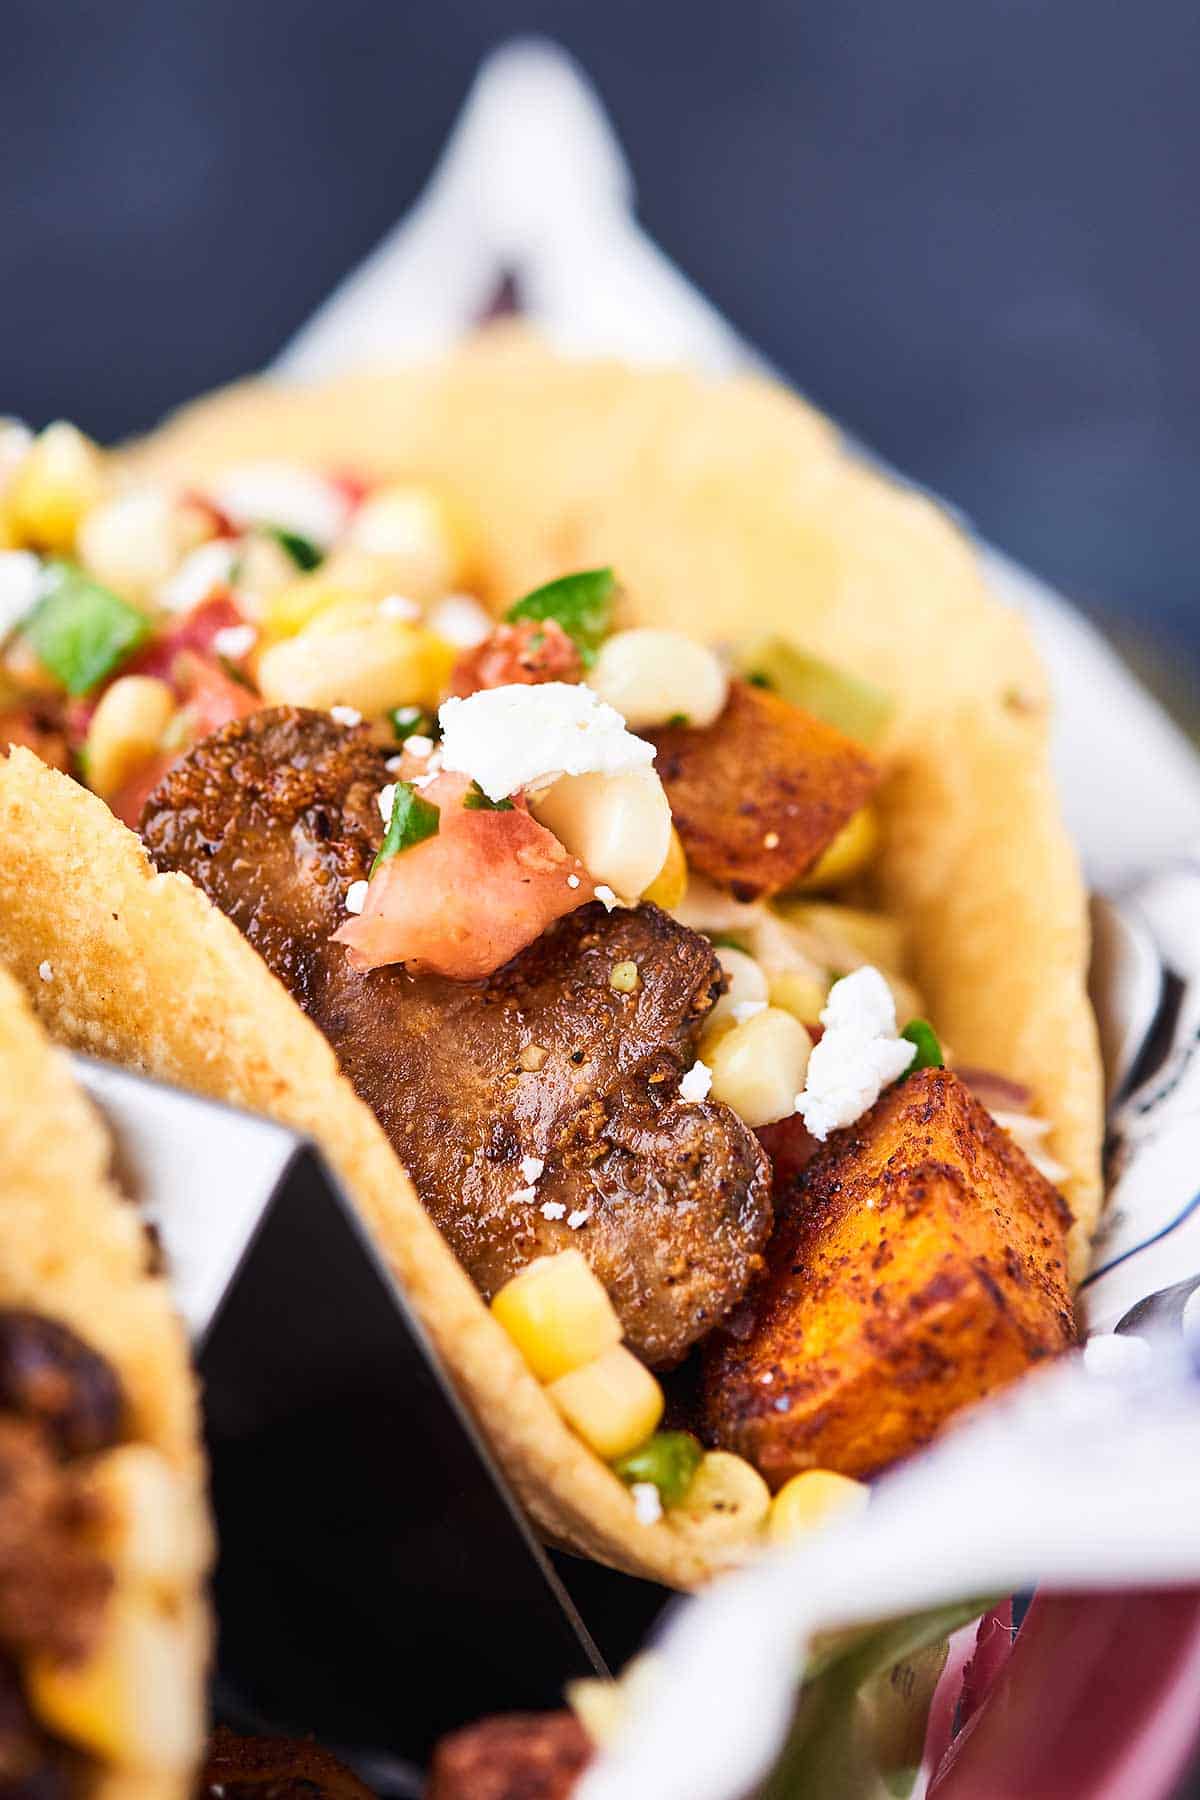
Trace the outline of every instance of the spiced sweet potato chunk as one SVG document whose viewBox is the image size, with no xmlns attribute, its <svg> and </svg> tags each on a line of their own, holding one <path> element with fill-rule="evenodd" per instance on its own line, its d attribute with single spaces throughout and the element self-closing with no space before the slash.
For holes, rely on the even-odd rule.
<svg viewBox="0 0 1200 1800">
<path fill-rule="evenodd" d="M 1064 1248 L 1070 1216 L 1064 1201 L 953 1073 L 932 1068 L 891 1089 L 856 1125 L 836 1135 L 777 1201 L 779 1222 L 767 1251 L 767 1264 L 732 1332 L 718 1331 L 706 1350 L 703 1407 L 713 1441 L 752 1460 L 773 1488 L 810 1466 L 866 1477 L 923 1444 L 955 1413 L 1075 1341 Z"/>
<path fill-rule="evenodd" d="M 689 864 L 745 901 L 780 892 L 805 876 L 878 784 L 879 768 L 861 746 L 829 725 L 763 689 L 734 680 L 726 707 L 714 724 L 701 730 L 675 725 L 650 734 L 657 747 L 656 768 L 666 790 Z"/>
</svg>

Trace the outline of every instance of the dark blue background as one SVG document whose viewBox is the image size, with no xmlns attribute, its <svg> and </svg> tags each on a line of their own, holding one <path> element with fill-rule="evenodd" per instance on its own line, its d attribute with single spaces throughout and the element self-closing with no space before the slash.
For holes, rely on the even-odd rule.
<svg viewBox="0 0 1200 1800">
<path fill-rule="evenodd" d="M 1197 357 L 1200 12 L 1194 0 L 741 0 L 740 4 L 463 3 L 106 0 L 106 4 L 5 0 L 0 68 L 0 405 L 38 419 L 66 412 L 103 436 L 146 425 L 174 401 L 267 359 L 349 265 L 395 220 L 427 175 L 481 54 L 512 31 L 543 30 L 570 46 L 600 84 L 638 172 L 642 213 L 655 236 L 789 375 L 894 461 L 961 503 L 991 535 L 1101 612 L 1119 612 L 1168 652 L 1200 649 L 1195 600 L 1200 553 L 1200 362 Z"/>
</svg>

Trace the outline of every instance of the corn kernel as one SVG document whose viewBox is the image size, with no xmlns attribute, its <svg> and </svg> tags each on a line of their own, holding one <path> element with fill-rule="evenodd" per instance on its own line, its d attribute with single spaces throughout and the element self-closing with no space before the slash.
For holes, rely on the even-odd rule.
<svg viewBox="0 0 1200 1800">
<path fill-rule="evenodd" d="M 164 1456 L 148 1444 L 126 1444 L 99 1458 L 87 1475 L 87 1494 L 94 1507 L 93 1541 L 115 1569 L 129 1579 L 169 1592 L 191 1582 L 203 1572 L 209 1557 L 208 1535 L 178 1476 Z"/>
<path fill-rule="evenodd" d="M 624 960 L 614 964 L 610 972 L 610 986 L 615 992 L 630 993 L 637 991 L 640 979 L 637 962 L 630 960 Z"/>
<path fill-rule="evenodd" d="M 805 970 L 798 968 L 782 968 L 768 971 L 768 992 L 771 1005 L 789 1013 L 806 1025 L 817 1023 L 827 999 L 830 984 L 828 980 L 819 980 Z"/>
<path fill-rule="evenodd" d="M 52 553 L 69 553 L 74 549 L 78 527 L 85 514 L 102 499 L 105 482 L 103 458 L 99 448 L 68 422 L 59 422 L 49 425 L 37 437 L 14 475 L 6 496 L 6 511 L 17 537 L 33 546 Z"/>
<path fill-rule="evenodd" d="M 351 519 L 343 541 L 347 547 L 387 558 L 393 568 L 392 585 L 420 600 L 431 600 L 467 584 L 474 571 L 476 551 L 474 530 L 461 505 L 446 490 L 428 483 L 397 483 L 382 487 L 368 496 Z"/>
<path fill-rule="evenodd" d="M 641 768 L 618 774 L 593 773 L 561 776 L 533 805 L 534 815 L 582 862 L 596 882 L 611 886 L 619 897 L 632 901 L 642 895 L 661 869 L 668 853 L 671 828 L 670 807 L 660 780 L 652 769 Z"/>
<path fill-rule="evenodd" d="M 269 645 L 259 656 L 256 674 L 265 702 L 327 709 L 334 704 L 348 705 L 370 718 L 407 703 L 434 707 L 444 691 L 454 659 L 454 651 L 422 628 L 376 614 L 370 621 L 328 633 L 306 633 Z"/>
<path fill-rule="evenodd" d="M 104 693 L 91 720 L 84 748 L 88 784 L 104 798 L 111 798 L 143 763 L 161 747 L 162 738 L 175 711 L 175 696 L 166 682 L 152 676 L 130 675 L 119 677 Z"/>
<path fill-rule="evenodd" d="M 202 1731 L 202 1702 L 198 1673 L 201 1662 L 182 1623 L 162 1614 L 147 1597 L 118 1589 L 107 1603 L 101 1637 L 84 1661 L 63 1663 L 36 1655 L 27 1666 L 28 1693 L 35 1714 L 52 1732 L 114 1763 L 138 1769 L 185 1769 L 198 1750 Z"/>
<path fill-rule="evenodd" d="M 712 1074 L 711 1096 L 732 1108 L 753 1129 L 793 1114 L 796 1096 L 803 1087 L 812 1042 L 804 1026 L 789 1013 L 769 1006 L 710 1040 L 707 1034 L 702 1048 Z"/>
<path fill-rule="evenodd" d="M 656 1377 L 621 1343 L 593 1360 L 550 1383 L 547 1391 L 571 1427 L 601 1458 L 611 1461 L 638 1447 L 656 1428 L 664 1410 L 664 1396 Z"/>
<path fill-rule="evenodd" d="M 297 578 L 293 567 L 291 579 L 284 585 L 264 593 L 257 609 L 260 627 L 264 635 L 273 640 L 290 638 L 305 629 L 326 609 L 334 609 L 344 603 L 359 601 L 365 597 L 358 588 L 329 579 L 324 568 L 314 574 Z"/>
<path fill-rule="evenodd" d="M 867 805 L 857 811 L 828 846 L 814 867 L 796 886 L 797 892 L 817 892 L 834 888 L 847 882 L 867 865 L 876 851 L 879 840 L 878 816 L 873 806 Z"/>
<path fill-rule="evenodd" d="M 651 627 L 639 627 L 614 633 L 604 642 L 588 675 L 588 684 L 624 717 L 632 731 L 676 722 L 701 729 L 712 724 L 724 709 L 728 695 L 728 678 L 720 659 L 710 648 L 681 632 Z"/>
<path fill-rule="evenodd" d="M 743 1007 L 765 1007 L 768 999 L 768 981 L 765 973 L 753 957 L 735 947 L 722 945 L 717 948 L 717 957 L 729 984 L 711 1012 L 705 1029 L 704 1050 L 712 1048 L 718 1039 L 738 1023 Z"/>
<path fill-rule="evenodd" d="M 679 906 L 686 895 L 688 884 L 688 868 L 682 841 L 672 824 L 666 857 L 658 874 L 643 895 L 643 899 L 669 911 Z"/>
<path fill-rule="evenodd" d="M 706 1452 L 683 1500 L 666 1514 L 669 1527 L 698 1548 L 711 1555 L 737 1555 L 757 1536 L 767 1519 L 772 1501 L 765 1481 L 747 1461 L 723 1450 Z"/>
<path fill-rule="evenodd" d="M 830 1470 L 811 1469 L 790 1478 L 772 1499 L 767 1530 L 771 1543 L 787 1542 L 817 1529 L 835 1517 L 852 1515 L 864 1510 L 869 1501 L 870 1491 L 866 1484 Z"/>
<path fill-rule="evenodd" d="M 80 562 L 96 579 L 129 599 L 144 601 L 169 577 L 180 558 L 183 542 L 173 499 L 157 488 L 120 493 L 90 509 L 82 519 L 76 536 Z"/>
<path fill-rule="evenodd" d="M 572 1249 L 537 1259 L 504 1285 L 491 1301 L 492 1312 L 518 1348 L 534 1374 L 543 1382 L 551 1382 L 592 1361 L 621 1342 L 621 1326 L 608 1294 L 580 1252 Z"/>
</svg>

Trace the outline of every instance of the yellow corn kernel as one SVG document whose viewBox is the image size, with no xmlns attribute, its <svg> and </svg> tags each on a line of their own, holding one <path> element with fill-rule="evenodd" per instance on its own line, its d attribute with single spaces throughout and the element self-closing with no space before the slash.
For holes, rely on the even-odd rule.
<svg viewBox="0 0 1200 1800">
<path fill-rule="evenodd" d="M 764 1480 L 747 1461 L 727 1451 L 710 1451 L 705 1454 L 682 1501 L 666 1513 L 667 1525 L 696 1547 L 714 1555 L 735 1557 L 744 1550 L 763 1528 L 770 1510 L 771 1496 Z"/>
<path fill-rule="evenodd" d="M 297 565 L 277 538 L 266 532 L 251 532 L 241 540 L 235 567 L 235 578 L 238 592 L 250 602 L 255 612 L 260 615 L 266 612 L 272 600 L 295 586 L 303 586 L 297 579 Z"/>
<path fill-rule="evenodd" d="M 820 892 L 843 885 L 865 868 L 877 849 L 879 838 L 878 816 L 873 806 L 867 805 L 857 811 L 832 841 L 814 867 L 796 886 L 796 892 Z"/>
<path fill-rule="evenodd" d="M 286 704 L 324 709 L 336 704 L 351 706 L 368 718 L 405 704 L 435 707 L 443 694 L 455 657 L 454 650 L 422 628 L 376 613 L 370 620 L 327 633 L 306 632 L 269 645 L 258 658 L 256 674 L 260 690 L 267 704 Z"/>
<path fill-rule="evenodd" d="M 782 1543 L 816 1530 L 836 1516 L 847 1516 L 864 1510 L 869 1501 L 870 1491 L 866 1484 L 835 1472 L 823 1469 L 811 1469 L 791 1477 L 772 1499 L 767 1529 L 771 1543 Z"/>
<path fill-rule="evenodd" d="M 752 956 L 732 946 L 719 946 L 716 952 L 718 960 L 727 978 L 728 986 L 715 1005 L 706 1024 L 702 1049 L 706 1052 L 716 1046 L 716 1042 L 739 1022 L 739 1009 L 745 1006 L 765 1007 L 768 999 L 768 982 L 765 972 Z"/>
<path fill-rule="evenodd" d="M 646 890 L 641 898 L 669 911 L 679 906 L 686 895 L 688 884 L 688 868 L 682 842 L 678 833 L 672 824 L 666 858 L 656 878 Z"/>
<path fill-rule="evenodd" d="M 76 535 L 79 561 L 97 580 L 136 602 L 144 601 L 169 577 L 179 560 L 183 543 L 177 510 L 171 496 L 156 488 L 119 493 L 91 508 L 81 521 Z"/>
<path fill-rule="evenodd" d="M 85 762 L 88 784 L 104 798 L 111 798 L 140 766 L 161 747 L 162 738 L 175 711 L 175 697 L 167 683 L 152 676 L 129 675 L 118 678 L 104 693 L 90 722 L 85 745 Z"/>
<path fill-rule="evenodd" d="M 0 552 L 20 547 L 19 542 L 15 529 L 2 508 L 0 508 Z"/>
<path fill-rule="evenodd" d="M 682 632 L 652 627 L 638 627 L 613 634 L 604 641 L 588 674 L 588 685 L 624 717 L 631 730 L 648 729 L 675 721 L 703 729 L 714 723 L 726 705 L 729 682 L 724 666 L 714 650 Z"/>
<path fill-rule="evenodd" d="M 606 1291 L 578 1249 L 536 1259 L 501 1288 L 491 1302 L 492 1312 L 521 1352 L 533 1373 L 543 1382 L 551 1382 L 590 1362 L 621 1342 L 621 1325 Z"/>
<path fill-rule="evenodd" d="M 287 584 L 262 595 L 257 609 L 261 631 L 265 637 L 274 640 L 289 638 L 304 630 L 324 609 L 334 609 L 345 603 L 360 601 L 364 596 L 357 588 L 329 579 L 323 569 L 310 575 L 292 578 Z"/>
<path fill-rule="evenodd" d="M 389 559 L 393 570 L 393 585 L 420 600 L 429 600 L 469 584 L 476 560 L 475 531 L 462 506 L 449 491 L 429 483 L 396 482 L 374 490 L 353 515 L 343 540 L 347 547 Z"/>
<path fill-rule="evenodd" d="M 639 768 L 617 774 L 591 773 L 561 776 L 531 806 L 535 816 L 581 861 L 596 882 L 609 885 L 623 900 L 635 901 L 655 879 L 668 853 L 671 824 L 670 808 L 661 781 L 652 768 Z"/>
<path fill-rule="evenodd" d="M 204 1571 L 209 1559 L 210 1546 L 207 1529 L 185 1486 L 166 1458 L 149 1444 L 124 1444 L 97 1459 L 86 1477 L 86 1490 L 95 1522 L 91 1531 L 92 1541 L 119 1574 L 168 1593 L 190 1583 Z"/>
<path fill-rule="evenodd" d="M 105 483 L 104 461 L 100 449 L 71 424 L 57 421 L 39 434 L 15 473 L 6 496 L 6 509 L 12 528 L 20 540 L 50 553 L 67 553 L 74 549 L 78 527 L 85 514 L 102 499 Z"/>
<path fill-rule="evenodd" d="M 621 1343 L 593 1360 L 550 1383 L 547 1391 L 572 1429 L 604 1460 L 612 1461 L 638 1447 L 655 1431 L 664 1410 L 664 1396 L 656 1377 Z"/>
<path fill-rule="evenodd" d="M 789 1013 L 806 1025 L 817 1023 L 828 996 L 829 980 L 819 980 L 804 970 L 797 968 L 781 968 L 767 971 L 769 999 L 771 1005 Z"/>
<path fill-rule="evenodd" d="M 118 1589 L 107 1602 L 100 1639 L 83 1661 L 64 1663 L 36 1655 L 27 1666 L 28 1693 L 36 1717 L 55 1734 L 116 1764 L 142 1769 L 184 1770 L 197 1752 L 201 1741 L 203 1709 L 198 1672 L 202 1662 L 182 1622 L 162 1613 L 147 1596 Z"/>
<path fill-rule="evenodd" d="M 803 1025 L 788 1012 L 768 1006 L 720 1035 L 720 1025 L 711 1039 L 706 1036 L 701 1050 L 712 1071 L 711 1097 L 730 1106 L 753 1129 L 791 1115 L 795 1109 L 795 1097 L 802 1090 L 812 1043 Z"/>
</svg>

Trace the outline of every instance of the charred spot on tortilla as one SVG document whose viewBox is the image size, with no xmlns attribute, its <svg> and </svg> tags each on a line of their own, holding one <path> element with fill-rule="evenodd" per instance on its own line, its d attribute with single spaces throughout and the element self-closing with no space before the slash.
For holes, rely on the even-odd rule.
<svg viewBox="0 0 1200 1800">
<path fill-rule="evenodd" d="M 393 966 L 358 974 L 331 935 L 343 918 L 345 893 L 372 866 L 383 832 L 376 796 L 388 780 L 384 757 L 365 730 L 343 730 L 321 714 L 279 707 L 225 727 L 177 763 L 151 796 L 142 819 L 142 838 L 159 869 L 183 871 L 233 920 L 330 1040 L 348 1077 L 380 1119 L 432 1217 L 485 1297 L 538 1255 L 579 1248 L 610 1293 L 631 1347 L 653 1366 L 672 1366 L 736 1304 L 759 1267 L 772 1220 L 769 1167 L 757 1140 L 729 1108 L 715 1102 L 687 1103 L 678 1091 L 724 979 L 711 944 L 652 905 L 608 911 L 599 903 L 577 908 L 486 980 L 463 982 Z M 639 969 L 636 991 L 613 989 L 612 968 L 629 961 Z M 520 1166 L 528 1157 L 543 1161 L 536 1183 L 527 1182 Z"/>
<path fill-rule="evenodd" d="M 745 901 L 784 891 L 807 873 L 877 787 L 881 772 L 862 746 L 833 727 L 753 684 L 734 680 L 725 709 L 712 725 L 699 730 L 676 724 L 647 734 L 657 746 L 656 768 L 668 796 L 674 823 L 691 866 Z"/>
</svg>

